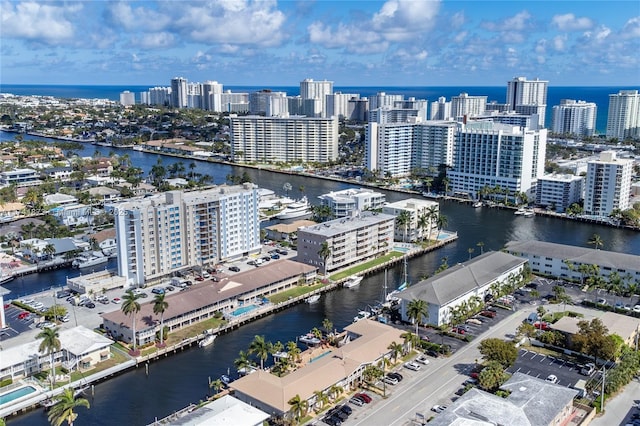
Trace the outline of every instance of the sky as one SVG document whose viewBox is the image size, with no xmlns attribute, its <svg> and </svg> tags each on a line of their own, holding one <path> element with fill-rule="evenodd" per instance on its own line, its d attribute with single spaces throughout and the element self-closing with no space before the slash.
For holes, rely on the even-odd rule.
<svg viewBox="0 0 640 426">
<path fill-rule="evenodd" d="M 170 79 L 179 75 L 192 82 L 217 81 L 225 85 L 254 85 L 297 86 L 302 79 L 331 80 L 337 86 L 501 86 L 517 75 L 543 79 L 555 86 L 640 86 L 640 0 L 608 1 L 518 1 L 451 1 L 445 0 L 331 1 L 318 0 L 284 1 L 269 0 L 151 1 L 0 1 L 0 84 L 169 85 Z"/>
</svg>

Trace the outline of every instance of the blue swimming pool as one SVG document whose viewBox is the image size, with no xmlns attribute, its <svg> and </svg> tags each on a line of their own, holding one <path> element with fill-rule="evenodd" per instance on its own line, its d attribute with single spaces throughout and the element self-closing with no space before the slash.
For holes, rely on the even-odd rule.
<svg viewBox="0 0 640 426">
<path fill-rule="evenodd" d="M 0 395 L 0 405 L 2 405 L 20 398 L 30 394 L 36 392 L 35 388 L 31 386 L 26 386 L 14 390 L 4 394 Z"/>
<path fill-rule="evenodd" d="M 240 307 L 235 310 L 231 313 L 234 316 L 240 316 L 252 311 L 256 309 L 258 307 L 255 305 L 247 305 Z"/>
</svg>

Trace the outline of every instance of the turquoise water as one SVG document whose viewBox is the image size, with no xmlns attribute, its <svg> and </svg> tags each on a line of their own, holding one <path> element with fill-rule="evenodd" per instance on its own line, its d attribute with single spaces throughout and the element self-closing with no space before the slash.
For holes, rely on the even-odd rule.
<svg viewBox="0 0 640 426">
<path fill-rule="evenodd" d="M 234 316 L 239 316 L 247 313 L 257 308 L 257 306 L 253 305 L 247 305 L 245 306 L 239 307 L 238 309 L 234 310 L 231 314 Z"/>
<path fill-rule="evenodd" d="M 36 390 L 35 388 L 30 386 L 26 386 L 1 395 L 0 396 L 0 405 L 7 403 L 35 392 Z"/>
<path fill-rule="evenodd" d="M 311 359 L 310 362 L 311 363 L 320 359 L 329 354 L 331 354 L 331 351 L 327 351 Z"/>
</svg>

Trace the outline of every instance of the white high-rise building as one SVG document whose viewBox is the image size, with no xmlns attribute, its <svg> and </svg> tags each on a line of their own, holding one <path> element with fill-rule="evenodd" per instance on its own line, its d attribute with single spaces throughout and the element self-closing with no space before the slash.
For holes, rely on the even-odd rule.
<svg viewBox="0 0 640 426">
<path fill-rule="evenodd" d="M 636 138 L 640 137 L 640 95 L 637 90 L 622 90 L 617 94 L 609 94 L 609 104 L 606 134 L 607 138 L 616 138 L 621 141 L 627 138 Z"/>
<path fill-rule="evenodd" d="M 318 102 L 313 104 L 307 103 L 309 109 L 313 108 L 313 110 L 305 111 L 305 115 L 312 117 L 327 117 L 326 110 L 326 96 L 333 93 L 333 81 L 329 81 L 325 80 L 321 81 L 315 81 L 312 79 L 304 79 L 300 84 L 300 97 L 304 100 L 314 99 Z"/>
<path fill-rule="evenodd" d="M 403 95 L 398 95 L 388 94 L 384 92 L 379 92 L 375 95 L 373 95 L 368 98 L 369 102 L 369 109 L 373 110 L 384 107 L 394 107 L 395 102 L 401 102 L 405 99 Z"/>
<path fill-rule="evenodd" d="M 483 187 L 493 188 L 498 186 L 513 195 L 517 192 L 524 192 L 531 196 L 538 178 L 544 175 L 544 168 L 547 134 L 547 129 L 532 130 L 522 127 L 488 121 L 477 121 L 464 124 L 460 123 L 457 133 L 453 169 L 447 175 L 450 180 L 450 191 L 467 194 L 475 198 Z"/>
<path fill-rule="evenodd" d="M 181 77 L 176 77 L 171 80 L 171 106 L 178 108 L 186 108 L 188 105 L 188 98 L 187 85 L 188 83 L 186 79 Z"/>
<path fill-rule="evenodd" d="M 583 199 L 584 177 L 570 174 L 549 174 L 538 178 L 535 201 L 536 205 L 548 208 L 556 212 L 561 213 L 565 212 L 569 206 Z"/>
<path fill-rule="evenodd" d="M 120 104 L 124 106 L 130 106 L 135 105 L 135 95 L 133 92 L 127 91 L 123 91 L 125 92 L 121 92 L 119 97 L 120 99 Z"/>
<path fill-rule="evenodd" d="M 149 105 L 160 105 L 167 106 L 171 105 L 171 87 L 155 87 L 149 89 Z"/>
<path fill-rule="evenodd" d="M 590 161 L 588 165 L 585 188 L 585 193 L 584 210 L 585 214 L 605 217 L 609 216 L 614 209 L 625 210 L 629 208 L 630 204 L 631 179 L 633 171 L 633 159 L 620 159 L 616 157 L 615 151 L 602 151 L 599 160 Z"/>
<path fill-rule="evenodd" d="M 453 159 L 456 123 L 449 121 L 429 121 L 423 122 L 416 118 L 402 123 L 380 121 L 376 122 L 369 122 L 366 129 L 365 161 L 367 170 L 376 171 L 378 176 L 384 176 L 389 174 L 394 177 L 402 177 L 410 175 L 412 170 L 418 168 L 429 171 L 438 169 L 441 164 L 451 164 Z"/>
<path fill-rule="evenodd" d="M 251 115 L 249 116 L 231 116 L 231 135 L 232 157 L 234 162 L 312 162 L 325 163 L 336 160 L 338 156 L 338 117 L 326 118 L 316 118 L 300 116 L 288 116 L 266 117 Z"/>
<path fill-rule="evenodd" d="M 439 97 L 437 102 L 432 102 L 431 107 L 430 120 L 447 120 L 452 117 L 451 112 L 451 102 L 447 102 L 445 97 Z"/>
<path fill-rule="evenodd" d="M 205 81 L 202 85 L 202 109 L 210 111 L 219 112 L 223 112 L 222 107 L 221 96 L 220 96 L 223 92 L 223 85 L 215 81 Z"/>
<path fill-rule="evenodd" d="M 453 96 L 451 100 L 451 116 L 455 119 L 461 119 L 466 116 L 471 117 L 484 114 L 485 112 L 487 100 L 487 96 L 471 96 L 466 93 L 462 93 L 458 96 Z"/>
<path fill-rule="evenodd" d="M 220 95 L 222 108 L 222 112 L 236 112 L 241 113 L 249 111 L 249 93 L 233 93 L 228 90 Z"/>
<path fill-rule="evenodd" d="M 537 79 L 533 80 L 527 80 L 526 77 L 516 77 L 507 83 L 507 89 L 506 102 L 509 106 L 509 110 L 524 114 L 538 114 L 539 126 L 544 128 L 546 110 L 548 81 L 541 80 Z"/>
<path fill-rule="evenodd" d="M 206 190 L 190 192 L 171 191 L 141 199 L 134 199 L 107 206 L 114 213 L 115 221 L 119 275 L 125 277 L 129 286 L 139 286 L 185 268 L 205 265 L 238 258 L 260 250 L 257 187 L 251 184 L 234 186 L 221 186 Z"/>
<path fill-rule="evenodd" d="M 425 121 L 424 117 L 421 116 L 421 110 L 386 107 L 382 107 L 374 110 L 370 110 L 368 120 L 371 122 L 375 122 L 383 124 L 400 123 L 412 123 Z"/>
<path fill-rule="evenodd" d="M 202 85 L 201 83 L 187 83 L 187 108 L 196 108 L 201 109 L 203 108 Z"/>
<path fill-rule="evenodd" d="M 351 115 L 349 106 L 349 102 L 352 100 L 361 98 L 359 94 L 353 94 L 337 92 L 332 94 L 326 95 L 326 116 L 329 117 L 333 116 L 337 116 L 342 119 L 351 119 Z"/>
<path fill-rule="evenodd" d="M 270 99 L 274 97 L 279 98 L 283 98 L 286 100 L 286 92 L 274 92 L 270 90 L 267 89 L 249 93 L 249 113 L 254 114 L 267 115 L 267 111 Z"/>
<path fill-rule="evenodd" d="M 559 134 L 563 134 L 572 135 L 580 137 L 592 137 L 595 131 L 597 105 L 591 102 L 579 101 L 567 99 L 562 99 L 560 105 L 553 106 L 553 111 L 552 132 Z"/>
</svg>

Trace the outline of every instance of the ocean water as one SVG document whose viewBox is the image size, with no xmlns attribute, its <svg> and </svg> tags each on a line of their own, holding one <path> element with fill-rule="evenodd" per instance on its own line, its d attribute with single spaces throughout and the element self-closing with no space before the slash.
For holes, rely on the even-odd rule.
<svg viewBox="0 0 640 426">
<path fill-rule="evenodd" d="M 400 94 L 407 98 L 425 99 L 432 103 L 442 96 L 448 99 L 464 92 L 470 95 L 487 96 L 489 102 L 494 101 L 501 103 L 505 102 L 506 94 L 506 82 L 504 86 L 439 86 L 435 87 L 421 86 L 408 87 L 392 86 L 334 86 L 334 92 L 351 93 L 357 93 L 366 98 L 379 92 L 385 92 L 389 94 Z M 163 84 L 144 86 L 104 86 L 100 85 L 84 86 L 60 85 L 26 85 L 0 84 L 0 93 L 10 93 L 18 95 L 29 95 L 52 96 L 62 98 L 91 98 L 119 100 L 119 94 L 126 90 L 135 93 L 138 101 L 140 92 L 148 91 L 150 87 L 161 86 L 169 86 L 168 82 Z M 596 128 L 601 133 L 605 133 L 606 127 L 609 95 L 625 89 L 638 89 L 633 87 L 575 86 L 566 87 L 558 86 L 548 86 L 546 124 L 548 128 L 551 124 L 552 106 L 560 104 L 561 99 L 573 99 L 596 103 L 598 109 L 597 113 Z M 224 86 L 224 89 L 234 92 L 252 92 L 264 89 L 286 92 L 288 95 L 295 96 L 299 94 L 299 86 Z"/>
</svg>

